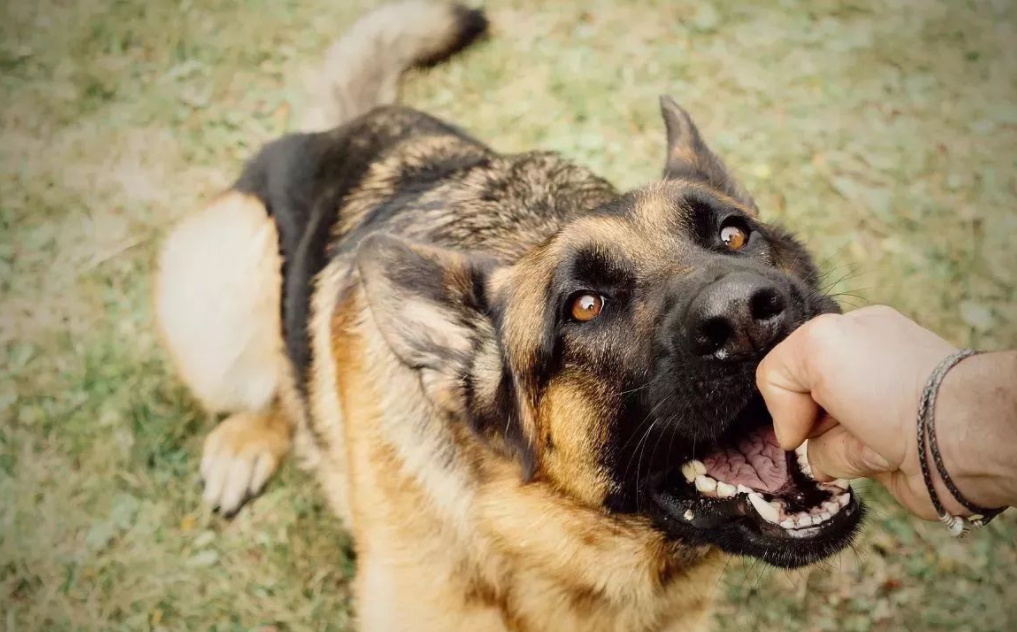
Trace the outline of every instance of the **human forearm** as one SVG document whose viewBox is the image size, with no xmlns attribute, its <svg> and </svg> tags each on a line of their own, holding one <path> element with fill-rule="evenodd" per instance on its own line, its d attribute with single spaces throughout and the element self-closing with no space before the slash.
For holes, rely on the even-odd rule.
<svg viewBox="0 0 1017 632">
<path fill-rule="evenodd" d="M 1017 505 L 1017 350 L 975 356 L 962 361 L 946 377 L 940 389 L 936 414 L 936 430 L 945 465 L 960 491 L 972 502 L 987 508 Z M 940 488 L 944 501 L 949 497 L 944 488 Z"/>
</svg>

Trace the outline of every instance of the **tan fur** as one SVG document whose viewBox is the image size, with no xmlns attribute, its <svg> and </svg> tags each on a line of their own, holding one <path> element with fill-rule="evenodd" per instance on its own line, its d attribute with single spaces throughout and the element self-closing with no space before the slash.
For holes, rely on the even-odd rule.
<svg viewBox="0 0 1017 632">
<path fill-rule="evenodd" d="M 545 437 L 543 467 L 551 480 L 560 481 L 570 495 L 591 506 L 600 505 L 610 489 L 610 479 L 597 459 L 607 438 L 607 428 L 597 411 L 610 410 L 602 401 L 595 384 L 584 384 L 582 378 L 573 379 L 566 375 L 555 380 L 550 386 L 541 401 L 539 416 L 545 421 L 541 424 Z"/>
<path fill-rule="evenodd" d="M 348 267 L 348 262 L 336 258 L 316 278 L 316 291 L 313 296 L 310 323 L 313 353 L 309 386 L 309 405 L 311 409 L 308 421 L 308 432 L 298 434 L 298 440 L 313 448 L 314 459 L 309 464 L 315 472 L 334 512 L 348 525 L 352 524 L 348 494 L 347 467 L 348 458 L 345 437 L 344 414 L 341 408 L 337 388 L 337 361 L 332 353 L 331 346 L 335 302 L 343 288 L 342 280 Z"/>
<path fill-rule="evenodd" d="M 156 284 L 155 308 L 161 334 L 182 380 L 210 412 L 266 411 L 275 397 L 283 364 L 279 307 L 281 274 L 275 225 L 258 199 L 232 191 L 214 200 L 206 209 L 185 219 L 171 232 L 162 247 Z"/>
</svg>

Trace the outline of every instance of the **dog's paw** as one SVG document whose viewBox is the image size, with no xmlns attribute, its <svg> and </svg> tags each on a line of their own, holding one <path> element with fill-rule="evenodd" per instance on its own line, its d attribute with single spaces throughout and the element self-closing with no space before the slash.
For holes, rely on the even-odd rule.
<svg viewBox="0 0 1017 632">
<path fill-rule="evenodd" d="M 203 499 L 211 508 L 220 510 L 226 517 L 232 517 L 248 499 L 256 496 L 279 466 L 290 448 L 290 434 L 288 425 L 277 417 L 247 413 L 230 416 L 218 425 L 205 439 L 200 469 L 204 485 Z"/>
</svg>

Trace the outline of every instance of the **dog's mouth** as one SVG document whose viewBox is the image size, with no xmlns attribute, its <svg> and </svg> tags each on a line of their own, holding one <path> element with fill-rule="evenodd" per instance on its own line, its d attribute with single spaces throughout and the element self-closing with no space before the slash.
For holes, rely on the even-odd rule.
<svg viewBox="0 0 1017 632">
<path fill-rule="evenodd" d="M 820 482 L 813 479 L 804 445 L 794 452 L 786 452 L 778 446 L 771 419 L 765 413 L 751 428 L 739 432 L 698 459 L 690 459 L 650 478 L 648 492 L 659 516 L 670 530 L 687 539 L 712 541 L 732 553 L 753 555 L 775 564 L 788 567 L 798 566 L 815 561 L 840 549 L 848 543 L 861 518 L 862 507 L 847 481 Z"/>
</svg>

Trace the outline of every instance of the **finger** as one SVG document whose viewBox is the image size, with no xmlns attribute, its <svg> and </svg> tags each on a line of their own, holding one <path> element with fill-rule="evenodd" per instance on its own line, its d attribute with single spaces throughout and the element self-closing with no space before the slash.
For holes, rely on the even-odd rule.
<svg viewBox="0 0 1017 632">
<path fill-rule="evenodd" d="M 774 348 L 762 361 L 756 371 L 757 386 L 773 419 L 775 432 L 779 443 L 783 449 L 790 451 L 799 446 L 809 435 L 820 413 L 820 408 L 812 398 L 805 360 L 807 337 L 802 330 L 810 325 L 806 324 Z"/>
<path fill-rule="evenodd" d="M 815 423 L 808 436 L 809 439 L 819 436 L 827 432 L 839 424 L 837 420 L 821 409 L 819 410 L 819 419 Z"/>
<path fill-rule="evenodd" d="M 808 441 L 808 460 L 818 481 L 839 478 L 850 479 L 866 477 L 871 478 L 894 469 L 885 458 L 864 444 L 844 427 L 838 425 L 821 435 Z"/>
</svg>

